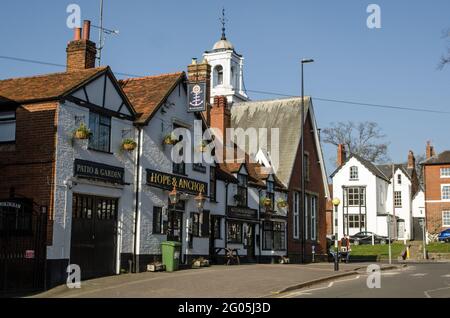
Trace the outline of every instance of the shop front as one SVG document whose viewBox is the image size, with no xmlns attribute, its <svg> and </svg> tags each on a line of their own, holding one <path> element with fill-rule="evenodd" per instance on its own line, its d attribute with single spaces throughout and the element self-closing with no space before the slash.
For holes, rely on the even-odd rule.
<svg viewBox="0 0 450 318">
<path fill-rule="evenodd" d="M 228 248 L 235 249 L 243 262 L 256 262 L 259 254 L 259 231 L 258 210 L 244 207 L 233 206 L 229 206 L 227 210 L 226 220 L 227 238 L 226 240 Z"/>
</svg>

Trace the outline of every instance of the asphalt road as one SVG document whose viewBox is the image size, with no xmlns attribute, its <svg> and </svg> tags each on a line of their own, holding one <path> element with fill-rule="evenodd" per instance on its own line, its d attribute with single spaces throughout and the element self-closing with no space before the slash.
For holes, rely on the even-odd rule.
<svg viewBox="0 0 450 318">
<path fill-rule="evenodd" d="M 290 292 L 277 296 L 280 298 L 450 298 L 450 263 L 439 263 L 425 264 L 408 264 L 407 267 L 396 270 L 382 271 L 379 280 L 372 275 L 369 280 L 374 284 L 378 281 L 380 281 L 379 288 L 368 288 L 367 283 L 369 276 L 368 272 L 360 272 L 356 275 Z"/>
</svg>

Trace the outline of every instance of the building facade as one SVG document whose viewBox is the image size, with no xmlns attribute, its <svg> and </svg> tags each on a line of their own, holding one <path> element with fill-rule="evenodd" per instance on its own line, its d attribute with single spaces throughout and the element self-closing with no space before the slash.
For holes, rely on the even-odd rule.
<svg viewBox="0 0 450 318">
<path fill-rule="evenodd" d="M 423 166 L 425 194 L 425 205 L 427 229 L 427 233 L 435 234 L 450 227 L 450 151 L 445 151 L 439 154 L 436 154 L 433 146 L 428 142 L 426 150 L 426 160 L 420 164 Z"/>
</svg>

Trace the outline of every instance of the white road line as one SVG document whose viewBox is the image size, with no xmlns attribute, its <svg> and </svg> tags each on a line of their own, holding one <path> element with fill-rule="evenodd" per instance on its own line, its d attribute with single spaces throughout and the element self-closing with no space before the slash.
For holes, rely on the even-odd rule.
<svg viewBox="0 0 450 318">
<path fill-rule="evenodd" d="M 427 273 L 418 273 L 414 274 L 410 274 L 410 276 L 417 277 L 423 277 L 429 274 Z"/>
<path fill-rule="evenodd" d="M 425 291 L 424 293 L 427 298 L 433 298 L 428 294 L 430 293 L 442 290 L 449 289 L 450 289 L 450 287 L 444 287 L 442 288 L 441 288 L 430 290 Z"/>
<path fill-rule="evenodd" d="M 334 284 L 334 283 L 338 283 L 348 281 L 356 280 L 360 278 L 360 275 L 357 275 L 355 278 L 339 280 L 334 282 L 330 282 L 327 286 L 323 287 L 316 288 L 312 289 L 308 289 L 303 291 L 293 292 L 286 295 L 284 295 L 278 298 L 292 298 L 296 296 L 307 295 L 311 295 L 311 292 L 314 291 L 331 288 Z"/>
<path fill-rule="evenodd" d="M 440 277 L 449 278 L 450 278 L 450 274 L 446 274 L 448 275 L 443 275 Z"/>
</svg>

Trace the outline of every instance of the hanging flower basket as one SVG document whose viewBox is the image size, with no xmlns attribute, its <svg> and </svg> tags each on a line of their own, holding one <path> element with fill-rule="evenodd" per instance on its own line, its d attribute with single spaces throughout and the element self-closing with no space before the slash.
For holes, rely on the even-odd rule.
<svg viewBox="0 0 450 318">
<path fill-rule="evenodd" d="M 133 139 L 127 138 L 122 141 L 122 148 L 127 151 L 133 151 L 137 146 L 137 144 Z"/>
<path fill-rule="evenodd" d="M 81 123 L 79 127 L 75 130 L 74 135 L 75 138 L 81 140 L 89 139 L 89 138 L 92 134 L 88 127 L 83 123 Z"/>
<path fill-rule="evenodd" d="M 207 147 L 207 143 L 205 141 L 201 141 L 203 142 L 199 145 L 201 146 L 198 146 L 198 151 L 201 152 L 206 152 Z"/>
<path fill-rule="evenodd" d="M 269 198 L 267 197 L 265 197 L 261 199 L 261 202 L 263 206 L 268 207 L 272 206 L 272 200 Z"/>
<path fill-rule="evenodd" d="M 281 199 L 277 201 L 277 207 L 279 208 L 283 208 L 287 207 L 288 203 L 286 200 L 282 199 Z"/>
<path fill-rule="evenodd" d="M 173 134 L 169 134 L 164 137 L 163 142 L 166 145 L 173 145 L 177 143 L 178 141 L 175 135 Z"/>
</svg>

